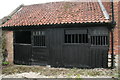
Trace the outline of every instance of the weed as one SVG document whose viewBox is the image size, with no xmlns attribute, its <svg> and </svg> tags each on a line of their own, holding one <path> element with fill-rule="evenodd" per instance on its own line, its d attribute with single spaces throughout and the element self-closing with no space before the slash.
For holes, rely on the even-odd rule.
<svg viewBox="0 0 120 80">
<path fill-rule="evenodd" d="M 80 78 L 80 74 L 78 74 L 77 73 L 76 78 Z"/>
<path fill-rule="evenodd" d="M 9 65 L 9 62 L 6 61 L 1 63 L 3 64 L 1 65 L 5 66 Z"/>
</svg>

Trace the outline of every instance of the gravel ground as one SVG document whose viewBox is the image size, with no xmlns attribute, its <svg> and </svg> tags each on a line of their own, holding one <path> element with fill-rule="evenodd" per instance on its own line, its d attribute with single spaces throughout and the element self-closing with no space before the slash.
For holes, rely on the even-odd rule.
<svg viewBox="0 0 120 80">
<path fill-rule="evenodd" d="M 0 77 L 5 78 L 79 78 L 76 76 L 69 76 L 63 75 L 53 76 L 49 76 L 41 75 L 40 73 L 30 72 L 29 73 L 27 72 L 25 73 L 18 73 L 10 75 L 3 75 Z M 112 78 L 112 76 L 85 76 L 81 75 L 80 78 Z"/>
<path fill-rule="evenodd" d="M 52 66 L 52 68 L 48 66 L 23 66 L 13 65 L 11 66 L 3 67 L 2 74 L 0 77 L 5 78 L 107 78 L 118 77 L 117 69 L 105 69 L 101 68 L 89 69 L 85 69 L 69 68 L 53 68 Z"/>
</svg>

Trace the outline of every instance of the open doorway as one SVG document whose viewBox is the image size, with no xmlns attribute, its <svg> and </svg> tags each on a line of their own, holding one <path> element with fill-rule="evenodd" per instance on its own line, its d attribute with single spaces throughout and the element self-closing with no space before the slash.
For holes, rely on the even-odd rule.
<svg viewBox="0 0 120 80">
<path fill-rule="evenodd" d="M 15 31 L 14 34 L 14 43 L 18 43 L 27 44 L 31 44 L 31 32 L 29 31 Z"/>
<path fill-rule="evenodd" d="M 30 64 L 32 50 L 31 47 L 31 31 L 15 31 L 14 34 L 14 63 L 17 64 Z"/>
</svg>

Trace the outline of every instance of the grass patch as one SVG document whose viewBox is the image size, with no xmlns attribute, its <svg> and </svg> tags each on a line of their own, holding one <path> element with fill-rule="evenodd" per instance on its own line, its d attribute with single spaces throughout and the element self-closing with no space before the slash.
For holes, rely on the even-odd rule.
<svg viewBox="0 0 120 80">
<path fill-rule="evenodd" d="M 9 65 L 9 62 L 6 61 L 1 63 L 3 64 L 1 65 L 5 66 Z"/>
</svg>

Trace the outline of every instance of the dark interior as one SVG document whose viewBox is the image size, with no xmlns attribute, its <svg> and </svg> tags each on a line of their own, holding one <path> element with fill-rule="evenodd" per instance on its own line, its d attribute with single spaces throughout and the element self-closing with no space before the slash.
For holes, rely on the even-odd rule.
<svg viewBox="0 0 120 80">
<path fill-rule="evenodd" d="M 31 32 L 29 31 L 15 31 L 14 34 L 15 32 L 14 37 L 15 37 L 14 40 L 15 43 L 20 43 L 27 44 L 31 44 Z"/>
</svg>

